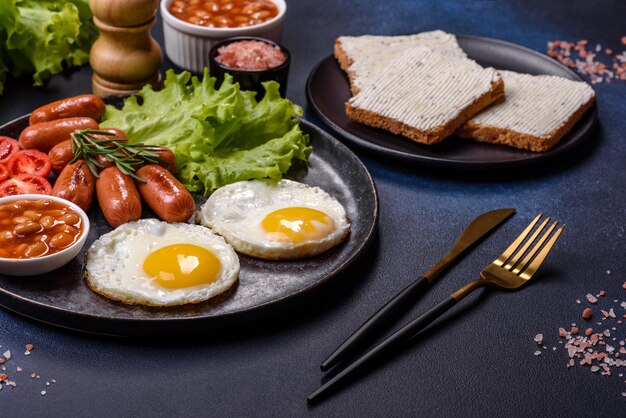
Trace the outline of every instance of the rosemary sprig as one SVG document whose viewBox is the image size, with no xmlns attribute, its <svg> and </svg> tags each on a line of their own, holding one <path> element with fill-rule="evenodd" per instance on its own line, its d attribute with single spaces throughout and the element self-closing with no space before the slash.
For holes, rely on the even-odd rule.
<svg viewBox="0 0 626 418">
<path fill-rule="evenodd" d="M 106 160 L 112 163 L 123 173 L 139 181 L 144 182 L 146 181 L 135 174 L 135 168 L 146 163 L 155 164 L 159 164 L 165 162 L 156 151 L 160 151 L 161 147 L 145 145 L 140 143 L 132 144 L 121 142 L 117 139 L 97 139 L 93 135 L 106 136 L 113 136 L 114 134 L 108 131 L 89 129 L 84 130 L 77 130 L 70 135 L 72 150 L 74 156 L 70 163 L 73 163 L 80 159 L 83 159 L 94 176 L 98 178 L 98 169 L 104 167 L 97 159 L 98 155 L 103 155 Z"/>
</svg>

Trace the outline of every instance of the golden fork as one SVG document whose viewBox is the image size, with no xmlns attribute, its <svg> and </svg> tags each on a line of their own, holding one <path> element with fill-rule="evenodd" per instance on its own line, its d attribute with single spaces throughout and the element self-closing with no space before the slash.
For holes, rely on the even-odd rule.
<svg viewBox="0 0 626 418">
<path fill-rule="evenodd" d="M 330 389 L 345 381 L 350 376 L 382 355 L 415 337 L 418 333 L 476 289 L 487 286 L 510 290 L 518 289 L 529 281 L 543 262 L 559 237 L 566 225 L 562 225 L 557 229 L 558 222 L 554 221 L 543 235 L 539 236 L 551 220 L 548 216 L 533 233 L 532 231 L 543 215 L 539 214 L 509 246 L 500 256 L 480 272 L 480 278 L 467 284 L 445 300 L 403 327 L 352 363 L 307 397 L 308 403 L 316 403 L 329 393 Z"/>
</svg>

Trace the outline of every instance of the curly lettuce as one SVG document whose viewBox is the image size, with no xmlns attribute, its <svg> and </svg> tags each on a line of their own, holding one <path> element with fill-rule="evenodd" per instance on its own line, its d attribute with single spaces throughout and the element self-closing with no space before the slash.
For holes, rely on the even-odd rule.
<svg viewBox="0 0 626 418">
<path fill-rule="evenodd" d="M 88 62 L 90 47 L 95 39 L 96 33 L 88 0 L 1 0 L 0 5 L 0 93 L 1 95 L 8 70 L 15 76 L 26 74 L 33 74 L 34 85 L 39 86 L 52 75 L 61 71 L 66 67 L 79 66 Z"/>
<path fill-rule="evenodd" d="M 264 83 L 266 93 L 262 100 L 256 101 L 254 92 L 240 90 L 239 85 L 227 74 L 219 89 L 215 88 L 216 79 L 210 77 L 206 68 L 202 80 L 184 71 L 177 74 L 172 70 L 167 71 L 163 90 L 155 91 L 148 84 L 139 93 L 124 100 L 123 106 L 119 109 L 111 105 L 107 106 L 101 127 L 115 127 L 126 132 L 131 143 L 139 142 L 151 145 L 167 146 L 175 153 L 177 168 L 176 176 L 190 191 L 208 194 L 221 186 L 238 181 L 263 178 L 278 179 L 290 168 L 294 160 L 306 161 L 311 151 L 308 134 L 303 133 L 295 116 L 302 115 L 302 109 L 288 100 L 280 97 L 277 82 Z"/>
</svg>

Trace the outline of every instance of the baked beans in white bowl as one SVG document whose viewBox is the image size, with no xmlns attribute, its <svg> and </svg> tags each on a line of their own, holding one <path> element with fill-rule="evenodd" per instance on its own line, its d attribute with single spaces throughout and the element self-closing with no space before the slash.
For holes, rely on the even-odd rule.
<svg viewBox="0 0 626 418">
<path fill-rule="evenodd" d="M 160 8 L 163 24 L 165 47 L 165 51 L 169 59 L 177 66 L 200 75 L 208 64 L 208 56 L 212 45 L 222 39 L 238 36 L 254 36 L 266 38 L 276 41 L 280 41 L 286 10 L 286 4 L 284 0 L 162 0 Z"/>
<path fill-rule="evenodd" d="M 89 219 L 85 212 L 72 202 L 54 196 L 35 194 L 24 194 L 0 198 L 0 274 L 23 276 L 42 274 L 57 269 L 71 261 L 80 251 L 84 245 L 90 228 Z"/>
</svg>

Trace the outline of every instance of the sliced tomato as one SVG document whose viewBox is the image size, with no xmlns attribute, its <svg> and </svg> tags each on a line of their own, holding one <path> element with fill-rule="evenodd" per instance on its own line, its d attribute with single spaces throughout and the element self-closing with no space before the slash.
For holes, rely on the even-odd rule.
<svg viewBox="0 0 626 418">
<path fill-rule="evenodd" d="M 48 181 L 43 177 L 31 174 L 22 174 L 11 178 L 0 183 L 0 197 L 22 194 L 44 194 L 48 195 L 52 192 L 52 187 Z"/>
<path fill-rule="evenodd" d="M 4 136 L 0 136 L 0 164 L 6 164 L 9 160 L 16 152 L 20 150 L 21 147 L 18 141 L 10 137 Z"/>
<path fill-rule="evenodd" d="M 26 150 L 21 150 L 15 153 L 10 159 L 7 165 L 7 167 L 11 176 L 17 176 L 21 174 L 34 174 L 42 177 L 46 177 L 49 175 L 52 166 L 51 161 L 47 154 L 37 150 L 31 149 Z"/>
<path fill-rule="evenodd" d="M 5 180 L 9 177 L 9 173 L 7 168 L 2 164 L 0 164 L 0 182 L 4 181 Z"/>
</svg>

